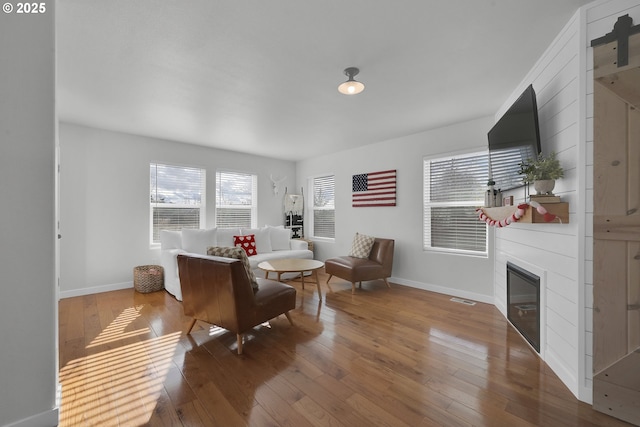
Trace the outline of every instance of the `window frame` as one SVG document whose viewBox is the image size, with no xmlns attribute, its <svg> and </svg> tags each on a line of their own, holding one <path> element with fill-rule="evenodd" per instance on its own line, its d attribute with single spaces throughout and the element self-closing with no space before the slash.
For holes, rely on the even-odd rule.
<svg viewBox="0 0 640 427">
<path fill-rule="evenodd" d="M 476 209 L 484 204 L 484 195 L 489 174 L 489 155 L 488 150 L 476 150 L 472 151 L 457 153 L 452 153 L 447 155 L 427 156 L 423 157 L 423 251 L 428 252 L 434 252 L 481 257 L 485 258 L 489 256 L 489 229 L 486 223 L 479 221 L 475 212 Z M 478 173 L 475 177 L 479 184 L 477 198 L 472 198 L 449 201 L 431 201 L 431 164 L 435 162 L 440 162 L 453 161 L 471 157 L 485 158 L 486 164 L 486 172 Z M 472 224 L 485 229 L 484 250 L 475 250 L 434 246 L 431 239 L 432 233 L 432 208 L 439 208 L 441 207 L 452 207 L 473 208 L 473 215 L 468 217 L 472 220 L 461 224 Z M 471 221 L 477 221 L 477 224 L 472 223 Z"/>
<path fill-rule="evenodd" d="M 335 231 L 336 227 L 335 214 L 335 197 L 336 179 L 335 174 L 330 173 L 313 176 L 309 178 L 309 185 L 311 197 L 310 209 L 311 211 L 311 220 L 309 221 L 311 238 L 319 240 L 331 241 L 335 241 Z M 316 204 L 315 191 L 318 180 L 325 179 L 330 178 L 332 182 L 333 192 L 332 203 L 328 206 L 317 206 Z M 316 211 L 333 211 L 333 225 L 332 236 L 326 236 L 316 235 Z"/>
<path fill-rule="evenodd" d="M 165 163 L 163 162 L 153 161 L 149 163 L 149 225 L 149 240 L 152 247 L 160 245 L 160 230 L 180 230 L 183 228 L 195 228 L 197 227 L 185 227 L 185 224 L 180 223 L 177 227 L 161 228 L 158 227 L 158 240 L 154 239 L 156 226 L 155 221 L 156 217 L 154 210 L 159 205 L 165 205 L 158 202 L 158 185 L 157 170 L 158 166 L 177 169 L 190 170 L 194 173 L 200 173 L 200 202 L 195 204 L 183 203 L 171 204 L 171 206 L 163 206 L 178 209 L 189 209 L 198 208 L 198 228 L 205 228 L 206 220 L 206 169 L 202 167 L 198 166 Z M 155 193 L 151 174 L 153 166 L 156 168 Z M 153 201 L 154 192 L 157 200 Z"/>
<path fill-rule="evenodd" d="M 258 178 L 257 174 L 249 172 L 239 171 L 224 169 L 220 169 L 216 171 L 215 182 L 215 226 L 219 228 L 257 228 L 258 220 Z M 235 204 L 220 205 L 220 190 L 222 182 L 221 178 L 222 175 L 251 177 L 251 205 Z M 220 224 L 219 219 L 220 221 L 219 209 L 245 209 L 250 210 L 250 223 L 249 225 L 237 223 L 232 225 L 227 224 L 229 223 Z"/>
</svg>

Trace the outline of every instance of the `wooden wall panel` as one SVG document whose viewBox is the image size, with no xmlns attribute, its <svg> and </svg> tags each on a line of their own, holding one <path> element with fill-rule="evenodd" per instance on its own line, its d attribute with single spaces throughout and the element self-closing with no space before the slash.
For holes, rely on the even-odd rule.
<svg viewBox="0 0 640 427">
<path fill-rule="evenodd" d="M 627 104 L 616 95 L 600 84 L 595 84 L 594 89 L 595 96 L 594 103 L 594 215 L 620 215 L 626 213 L 627 174 L 627 160 L 626 145 L 628 128 L 627 123 Z"/>
<path fill-rule="evenodd" d="M 635 70 L 618 69 L 613 62 L 617 43 L 610 43 L 594 48 L 594 176 L 594 211 L 593 222 L 594 248 L 593 255 L 594 299 L 593 332 L 594 408 L 635 424 L 640 423 L 640 370 L 637 363 L 640 359 L 637 353 L 640 341 L 640 210 L 640 116 L 634 105 L 640 102 L 640 74 Z M 630 37 L 630 61 L 636 68 L 640 61 L 640 35 Z"/>
<path fill-rule="evenodd" d="M 629 140 L 628 153 L 629 175 L 629 181 L 631 184 L 629 187 L 628 201 L 630 209 L 640 209 L 640 112 L 639 107 L 630 107 L 628 112 L 629 122 Z M 637 81 L 638 87 L 640 87 L 640 75 Z"/>
<path fill-rule="evenodd" d="M 626 280 L 627 276 L 626 257 L 626 242 L 607 240 L 598 240 L 594 241 L 594 326 L 593 370 L 596 374 L 614 363 L 627 354 L 627 303 Z"/>
<path fill-rule="evenodd" d="M 640 347 L 640 242 L 629 242 L 627 251 L 628 281 L 627 297 L 628 311 L 628 351 Z"/>
</svg>

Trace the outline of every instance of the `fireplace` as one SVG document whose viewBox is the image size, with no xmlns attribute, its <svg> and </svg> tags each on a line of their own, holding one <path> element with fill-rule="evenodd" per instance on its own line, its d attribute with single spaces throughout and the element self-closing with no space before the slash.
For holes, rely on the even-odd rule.
<svg viewBox="0 0 640 427">
<path fill-rule="evenodd" d="M 536 275 L 510 262 L 507 262 L 507 318 L 539 354 L 540 352 L 540 278 Z"/>
</svg>

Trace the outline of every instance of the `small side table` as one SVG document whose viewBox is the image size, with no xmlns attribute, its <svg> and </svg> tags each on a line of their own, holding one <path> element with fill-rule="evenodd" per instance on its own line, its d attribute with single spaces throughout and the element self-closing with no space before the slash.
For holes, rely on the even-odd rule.
<svg viewBox="0 0 640 427">
<path fill-rule="evenodd" d="M 148 293 L 158 291 L 164 289 L 164 270 L 162 266 L 156 265 L 135 266 L 133 271 L 134 275 L 134 288 L 137 292 L 144 293 Z"/>
</svg>

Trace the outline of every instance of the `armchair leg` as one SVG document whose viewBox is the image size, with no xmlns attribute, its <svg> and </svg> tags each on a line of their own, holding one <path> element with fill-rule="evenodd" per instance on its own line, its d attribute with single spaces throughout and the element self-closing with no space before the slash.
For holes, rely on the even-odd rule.
<svg viewBox="0 0 640 427">
<path fill-rule="evenodd" d="M 197 321 L 197 319 L 193 318 L 190 324 L 186 333 L 186 335 L 189 335 L 191 331 L 195 325 Z"/>
<path fill-rule="evenodd" d="M 391 287 L 387 279 L 388 278 L 383 278 L 384 281 L 388 288 L 392 288 Z"/>
<path fill-rule="evenodd" d="M 243 349 L 243 334 L 239 334 L 238 332 L 237 337 L 237 353 L 238 355 L 242 355 Z"/>
<path fill-rule="evenodd" d="M 284 313 L 286 317 L 292 326 L 295 326 L 291 317 L 288 311 Z"/>
<path fill-rule="evenodd" d="M 330 279 L 334 276 L 333 275 L 329 275 L 329 277 L 327 279 L 326 283 L 328 284 Z"/>
</svg>

